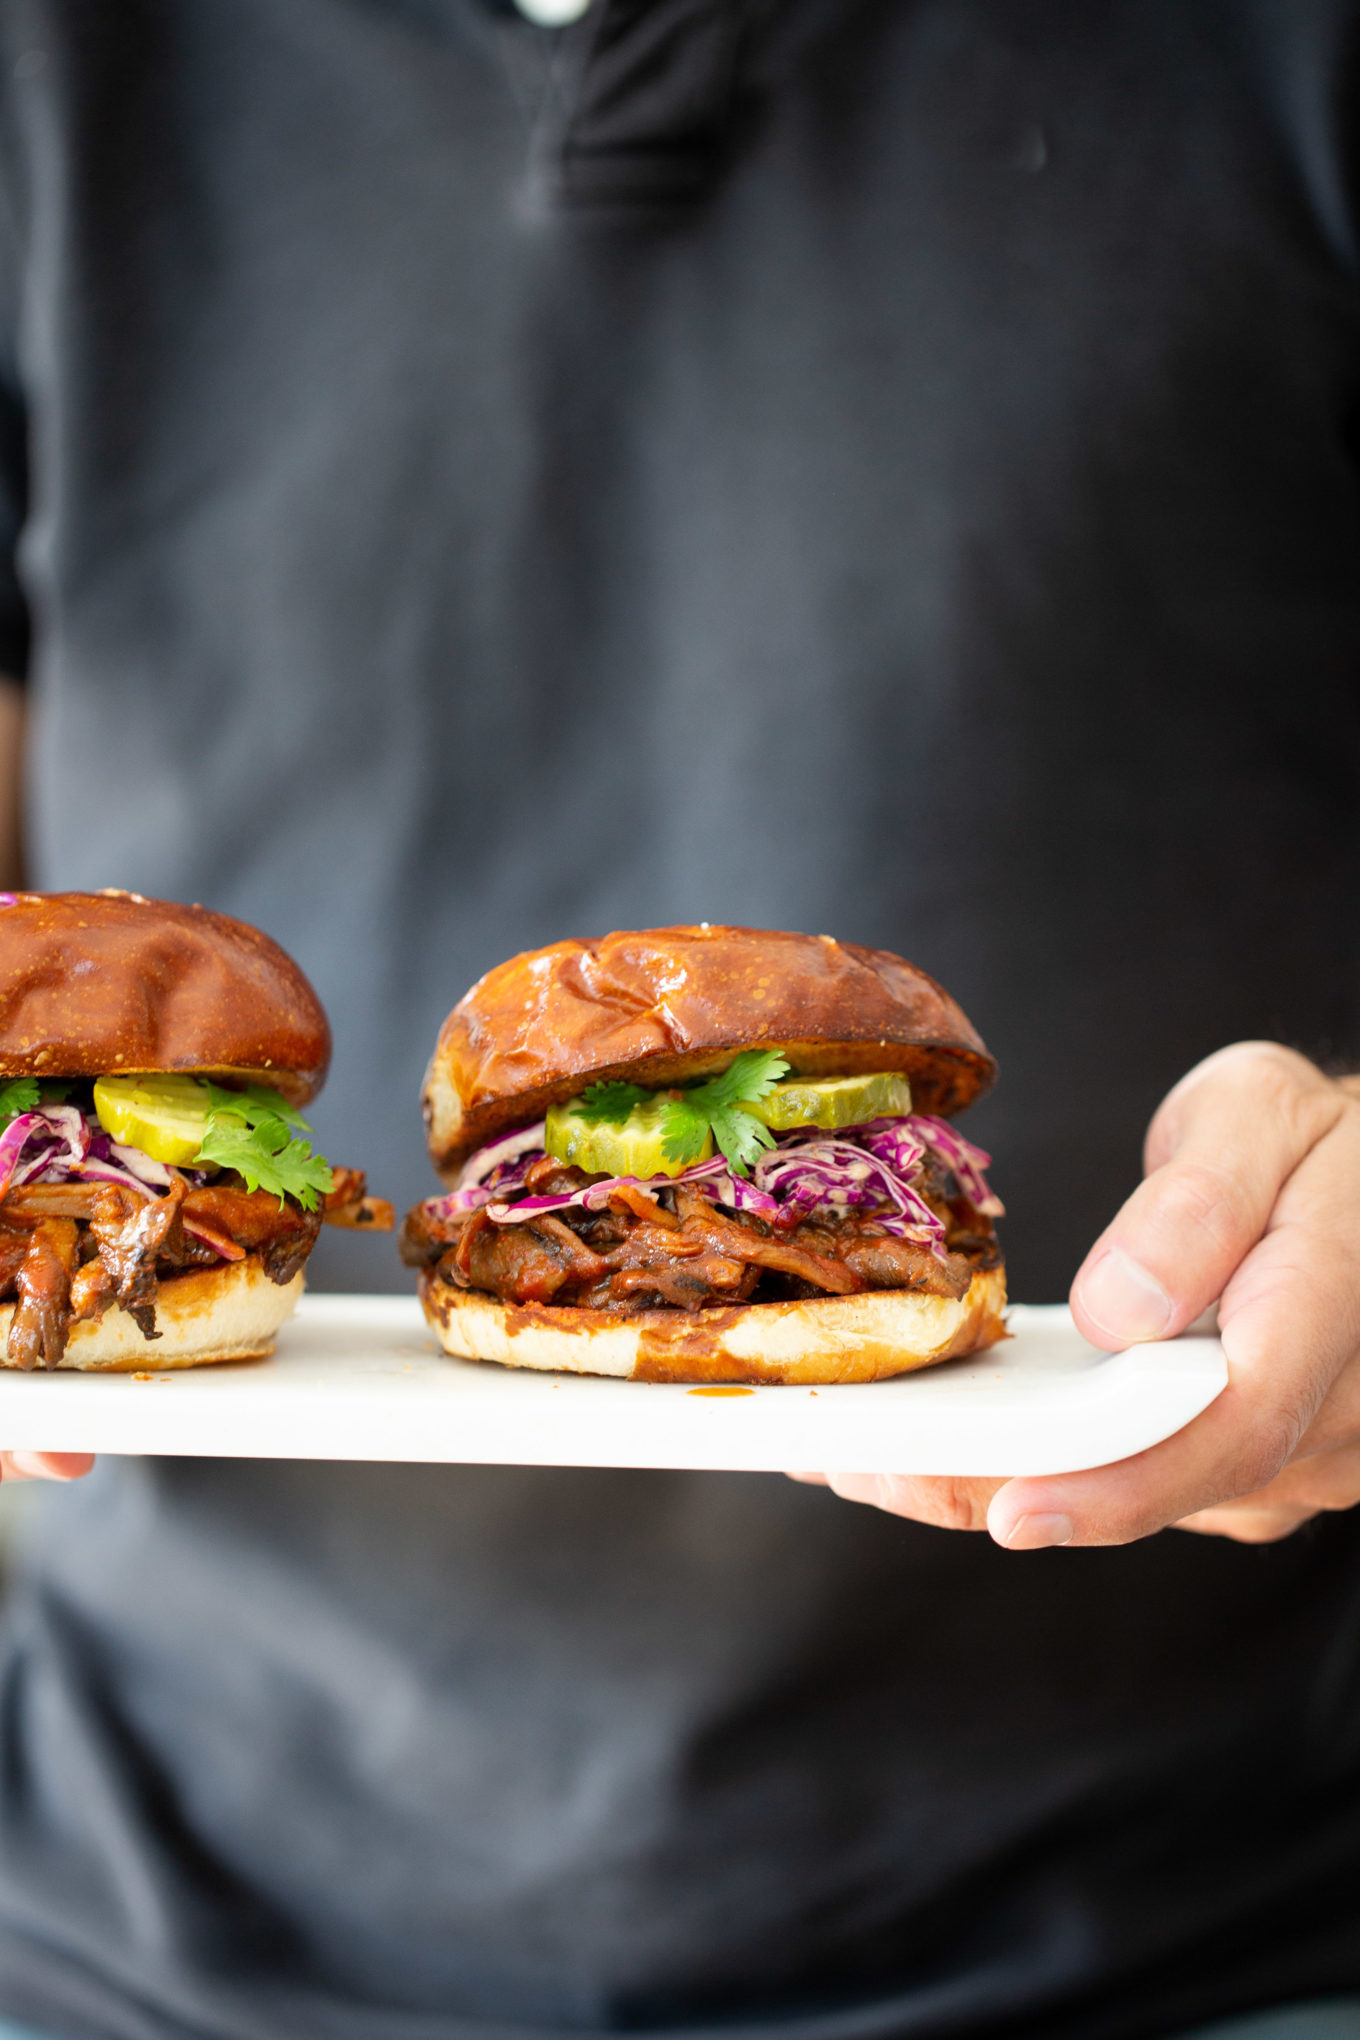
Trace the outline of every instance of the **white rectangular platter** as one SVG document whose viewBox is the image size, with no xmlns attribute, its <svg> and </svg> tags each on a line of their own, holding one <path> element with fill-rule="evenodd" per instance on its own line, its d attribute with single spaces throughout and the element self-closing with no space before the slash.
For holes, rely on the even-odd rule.
<svg viewBox="0 0 1360 2040">
<path fill-rule="evenodd" d="M 436 1346 L 413 1297 L 305 1296 L 271 1360 L 156 1374 L 151 1345 L 146 1374 L 0 1373 L 0 1448 L 199 1456 L 732 1470 L 818 1470 L 992 1476 L 1070 1471 L 1126 1457 L 1177 1431 L 1212 1401 L 1227 1381 L 1226 1364 L 1217 1338 L 1193 1335 L 1108 1356 L 1081 1339 L 1064 1306 L 1013 1307 L 1010 1339 L 974 1357 L 881 1383 L 815 1389 L 773 1386 L 738 1392 L 514 1370 L 453 1360 Z"/>
</svg>

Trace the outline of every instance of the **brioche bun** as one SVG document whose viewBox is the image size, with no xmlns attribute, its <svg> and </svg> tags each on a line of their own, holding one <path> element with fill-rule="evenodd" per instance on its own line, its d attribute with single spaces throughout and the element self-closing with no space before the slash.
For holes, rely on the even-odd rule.
<svg viewBox="0 0 1360 2040">
<path fill-rule="evenodd" d="M 301 1271 L 287 1285 L 275 1285 L 265 1273 L 257 1255 L 161 1279 L 156 1300 L 156 1326 L 161 1336 L 149 1342 L 129 1315 L 115 1305 L 100 1320 L 73 1324 L 58 1370 L 119 1371 L 160 1371 L 215 1362 L 264 1358 L 273 1352 L 277 1329 L 293 1312 L 305 1285 Z M 0 1305 L 0 1365 L 10 1365 L 5 1349 L 15 1305 Z"/>
<path fill-rule="evenodd" d="M 1004 1337 L 1005 1275 L 1000 1268 L 977 1273 L 959 1301 L 898 1289 L 706 1310 L 659 1309 L 630 1315 L 566 1306 L 516 1306 L 449 1284 L 432 1268 L 421 1273 L 420 1292 L 425 1314 L 445 1350 L 454 1356 L 542 1370 L 608 1375 L 657 1382 L 831 1385 L 883 1379 L 985 1348 Z"/>
<path fill-rule="evenodd" d="M 205 909 L 112 892 L 0 895 L 0 1077 L 50 1078 L 169 1072 L 261 1082 L 302 1106 L 319 1091 L 329 1064 L 332 1043 L 325 1015 L 308 980 L 277 944 L 248 924 Z"/>
<path fill-rule="evenodd" d="M 466 994 L 443 1024 L 421 1098 L 435 1167 L 447 1177 L 471 1151 L 516 1125 L 532 1122 L 596 1080 L 626 1077 L 653 1089 L 716 1071 L 749 1046 L 780 1049 L 800 1075 L 892 1070 L 908 1075 L 917 1111 L 946 1115 L 959 1111 L 991 1086 L 996 1065 L 959 1007 L 929 975 L 892 953 L 795 933 L 702 925 L 609 934 L 599 939 L 565 941 L 513 958 L 489 972 Z"/>
</svg>

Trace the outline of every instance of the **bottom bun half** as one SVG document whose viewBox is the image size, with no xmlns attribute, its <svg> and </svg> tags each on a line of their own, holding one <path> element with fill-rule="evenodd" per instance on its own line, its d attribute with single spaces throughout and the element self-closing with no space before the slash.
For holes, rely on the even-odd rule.
<svg viewBox="0 0 1360 2040">
<path fill-rule="evenodd" d="M 269 1279 L 256 1256 L 162 1279 L 155 1304 L 158 1338 L 147 1340 L 134 1320 L 120 1308 L 110 1308 L 100 1320 L 74 1324 L 59 1369 L 101 1371 L 165 1370 L 224 1361 L 264 1358 L 273 1352 L 275 1333 L 293 1311 L 305 1285 L 301 1271 L 283 1287 Z M 9 1364 L 4 1356 L 15 1305 L 0 1305 L 0 1364 Z"/>
<path fill-rule="evenodd" d="M 1006 1336 L 1003 1315 L 1006 1299 L 1004 1269 L 976 1273 L 966 1294 L 957 1300 L 897 1290 L 684 1312 L 664 1309 L 628 1315 L 566 1306 L 516 1306 L 445 1283 L 433 1269 L 421 1276 L 421 1298 L 426 1315 L 447 1352 L 455 1356 L 541 1370 L 590 1373 L 658 1382 L 693 1383 L 839 1384 L 883 1379 L 983 1349 Z"/>
</svg>

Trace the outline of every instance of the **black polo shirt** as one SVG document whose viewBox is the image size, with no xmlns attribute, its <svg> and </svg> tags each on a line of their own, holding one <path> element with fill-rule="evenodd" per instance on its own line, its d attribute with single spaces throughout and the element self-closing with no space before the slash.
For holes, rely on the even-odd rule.
<svg viewBox="0 0 1360 2040">
<path fill-rule="evenodd" d="M 34 691 L 31 818 L 37 881 L 196 898 L 262 923 L 300 958 L 330 1006 L 339 1048 L 318 1135 L 401 1203 L 427 1188 L 415 1091 L 438 1021 L 475 974 L 516 949 L 574 933 L 698 918 L 819 929 L 905 951 L 947 982 L 1000 1056 L 1001 1088 L 969 1128 L 997 1151 L 1015 1294 L 1052 1299 L 1136 1175 L 1141 1125 L 1165 1086 L 1212 1046 L 1261 1033 L 1352 1063 L 1360 1050 L 1360 621 L 1353 3 L 1325 0 L 607 0 L 552 32 L 482 0 L 16 0 L 3 11 L 0 473 L 7 514 L 2 651 Z M 1360 1522 L 1337 1517 L 1264 1550 L 1168 1533 L 1135 1548 L 1011 1555 L 767 1478 L 117 1461 L 45 1505 L 11 1601 L 0 1675 L 0 2009 L 86 2040 L 450 2040 L 616 2030 L 834 2040 L 1143 2040 L 1235 2008 L 1360 1987 Z M 317 1256 L 332 1284 L 403 1286 L 388 1250 L 368 1239 Z"/>
</svg>

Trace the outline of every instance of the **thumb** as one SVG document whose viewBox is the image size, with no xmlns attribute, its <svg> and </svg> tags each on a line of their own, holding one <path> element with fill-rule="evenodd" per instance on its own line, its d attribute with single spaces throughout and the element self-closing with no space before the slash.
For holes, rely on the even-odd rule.
<svg viewBox="0 0 1360 2040">
<path fill-rule="evenodd" d="M 1072 1315 L 1085 1336 L 1108 1350 L 1177 1335 L 1219 1297 L 1234 1271 L 1263 1236 L 1283 1185 L 1315 1145 L 1332 1129 L 1346 1104 L 1337 1087 L 1303 1057 L 1270 1043 L 1243 1043 L 1208 1058 L 1176 1086 L 1153 1119 L 1146 1144 L 1151 1171 L 1092 1249 L 1072 1285 Z"/>
</svg>

